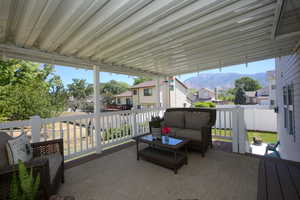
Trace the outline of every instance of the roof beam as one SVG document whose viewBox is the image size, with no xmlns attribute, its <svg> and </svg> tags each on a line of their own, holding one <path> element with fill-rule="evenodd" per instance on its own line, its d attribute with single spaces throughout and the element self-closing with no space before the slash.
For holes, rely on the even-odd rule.
<svg viewBox="0 0 300 200">
<path fill-rule="evenodd" d="M 265 35 L 270 33 L 270 27 L 272 26 L 268 25 L 270 26 L 266 26 L 263 28 L 261 27 L 255 31 L 240 32 L 232 32 L 232 34 L 223 34 L 223 32 L 222 31 L 221 37 L 217 34 L 203 39 L 199 39 L 188 43 L 188 44 L 177 47 L 166 49 L 158 50 L 154 52 L 147 52 L 142 54 L 138 54 L 135 56 L 131 56 L 126 59 L 118 59 L 119 62 L 124 63 L 129 63 L 133 61 L 137 61 L 140 60 L 141 62 L 145 59 L 152 57 L 158 58 L 162 56 L 166 57 L 167 56 L 172 56 L 174 57 L 179 55 L 186 54 L 196 51 L 204 50 L 205 51 L 208 49 L 221 47 L 227 45 L 231 45 L 229 44 L 235 43 L 236 39 L 239 42 L 247 40 L 254 38 L 258 36 Z"/>
<path fill-rule="evenodd" d="M 191 73 L 207 70 L 213 69 L 220 68 L 220 67 L 219 63 L 209 63 L 211 64 L 207 64 L 200 66 L 195 66 L 188 69 L 184 68 L 183 67 L 181 71 L 180 69 L 175 70 L 171 70 L 175 72 L 177 73 L 173 73 L 169 74 L 172 76 L 176 76 L 177 75 Z M 252 62 L 259 61 L 261 60 L 274 58 L 274 53 L 272 52 L 270 53 L 266 53 L 251 57 L 248 59 L 247 57 L 248 62 Z M 234 61 L 234 59 L 230 61 L 226 62 L 227 63 L 223 66 L 221 67 L 224 67 L 241 64 L 243 63 L 240 60 L 240 58 L 236 58 Z M 285 52 L 284 52 L 280 55 L 287 55 L 291 52 L 287 51 Z"/>
<path fill-rule="evenodd" d="M 131 75 L 144 76 L 149 76 L 160 77 L 164 75 L 136 68 L 129 67 L 124 65 L 115 65 L 112 63 L 108 63 L 92 61 L 69 56 L 60 55 L 55 53 L 44 52 L 37 49 L 33 49 L 18 47 L 14 45 L 0 44 L 0 50 L 4 52 L 8 57 L 17 58 L 21 58 L 30 60 L 38 62 L 54 64 L 62 64 L 68 66 L 72 66 L 82 68 L 91 69 L 91 66 L 94 65 L 100 66 L 103 71 L 118 73 Z"/>
<path fill-rule="evenodd" d="M 284 0 L 278 0 L 277 3 L 276 9 L 275 11 L 275 15 L 274 19 L 273 26 L 271 34 L 271 39 L 274 40 L 276 36 L 276 32 L 278 28 L 280 17 L 281 16 L 284 3 Z"/>
</svg>

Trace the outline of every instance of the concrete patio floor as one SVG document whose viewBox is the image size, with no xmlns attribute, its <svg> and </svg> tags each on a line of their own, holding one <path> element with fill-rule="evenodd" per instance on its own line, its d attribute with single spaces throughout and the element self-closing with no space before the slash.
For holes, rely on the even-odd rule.
<svg viewBox="0 0 300 200">
<path fill-rule="evenodd" d="M 181 168 L 176 175 L 170 170 L 153 164 L 143 160 L 137 161 L 136 156 L 135 146 L 131 146 L 120 151 L 113 153 L 66 170 L 65 173 L 65 182 L 61 187 L 59 193 L 63 195 L 72 195 L 76 197 L 76 200 L 166 200 L 192 200 L 251 200 L 256 199 L 258 168 L 258 160 L 257 158 L 215 150 L 209 150 L 204 159 L 196 152 L 189 153 L 189 163 Z"/>
</svg>

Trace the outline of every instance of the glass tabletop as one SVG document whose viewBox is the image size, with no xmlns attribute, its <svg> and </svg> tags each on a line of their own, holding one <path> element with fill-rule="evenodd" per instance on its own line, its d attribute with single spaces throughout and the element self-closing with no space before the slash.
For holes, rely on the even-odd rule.
<svg viewBox="0 0 300 200">
<path fill-rule="evenodd" d="M 166 136 L 161 136 L 161 141 L 159 141 L 163 144 L 170 145 L 174 145 L 174 146 L 181 143 L 182 141 L 183 143 L 183 140 L 175 138 L 168 136 L 170 137 Z M 142 137 L 141 138 L 141 139 L 151 141 L 158 141 L 158 139 L 157 138 L 152 136 L 153 135 L 147 135 Z"/>
</svg>

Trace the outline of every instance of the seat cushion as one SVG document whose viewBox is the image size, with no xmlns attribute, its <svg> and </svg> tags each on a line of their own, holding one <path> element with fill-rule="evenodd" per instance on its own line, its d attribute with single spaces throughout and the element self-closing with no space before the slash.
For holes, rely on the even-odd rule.
<svg viewBox="0 0 300 200">
<path fill-rule="evenodd" d="M 196 141 L 200 141 L 200 142 L 202 141 L 202 137 L 201 130 L 187 129 L 178 129 L 176 133 L 176 137 L 184 138 Z"/>
<path fill-rule="evenodd" d="M 1 157 L 0 162 L 0 169 L 8 165 L 9 165 L 9 163 L 7 155 L 6 145 L 8 140 L 12 139 L 12 137 L 8 135 L 8 134 L 4 132 L 0 132 L 0 159 Z"/>
<path fill-rule="evenodd" d="M 45 156 L 41 156 L 44 158 L 48 158 L 49 163 L 50 177 L 50 181 L 52 184 L 54 180 L 58 171 L 59 167 L 60 167 L 63 160 L 63 159 L 60 153 L 53 153 L 55 154 L 50 154 Z"/>
<path fill-rule="evenodd" d="M 169 112 L 165 112 L 164 119 L 164 125 L 169 127 L 184 128 L 185 123 L 184 120 L 185 116 L 183 111 L 173 111 Z"/>
<path fill-rule="evenodd" d="M 206 112 L 185 112 L 185 128 L 190 129 L 194 129 L 201 130 L 202 127 L 207 125 L 209 123 L 210 119 L 210 113 Z"/>
</svg>

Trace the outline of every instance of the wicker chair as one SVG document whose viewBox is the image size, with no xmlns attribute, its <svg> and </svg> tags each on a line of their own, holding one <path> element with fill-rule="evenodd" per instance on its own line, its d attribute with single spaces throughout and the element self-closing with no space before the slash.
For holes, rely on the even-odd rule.
<svg viewBox="0 0 300 200">
<path fill-rule="evenodd" d="M 64 170 L 63 147 L 63 139 L 57 139 L 55 140 L 47 141 L 43 142 L 33 143 L 31 145 L 33 149 L 33 159 L 25 164 L 28 169 L 32 167 L 34 176 L 38 174 L 40 175 L 40 184 L 39 195 L 38 199 L 44 199 L 49 200 L 50 196 L 56 193 L 59 187 L 60 183 L 64 183 Z M 18 173 L 17 166 L 8 165 L 8 163 L 5 145 L 11 137 L 4 132 L 0 132 L 0 158 L 1 156 L 0 165 L 0 200 L 8 199 L 11 179 L 13 173 Z"/>
</svg>

